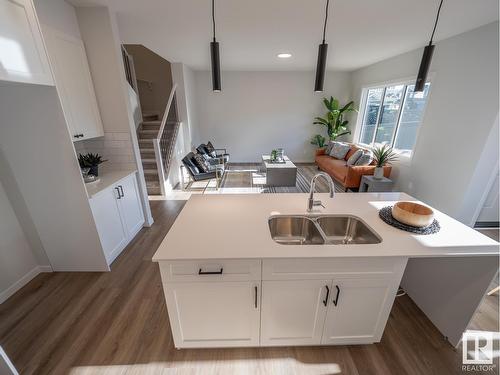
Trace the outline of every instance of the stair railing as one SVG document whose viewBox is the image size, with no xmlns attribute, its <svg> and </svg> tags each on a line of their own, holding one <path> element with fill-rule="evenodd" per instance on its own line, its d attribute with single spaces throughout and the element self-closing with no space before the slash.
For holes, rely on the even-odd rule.
<svg viewBox="0 0 500 375">
<path fill-rule="evenodd" d="M 179 125 L 178 119 L 177 108 L 175 101 L 175 95 L 177 87 L 175 83 L 171 90 L 169 97 L 161 122 L 160 128 L 157 137 L 153 139 L 153 144 L 160 185 L 161 193 L 164 196 L 166 192 L 165 183 L 168 177 L 172 155 L 175 147 L 175 141 Z M 168 117 L 172 107 L 175 115 L 175 121 L 168 121 Z M 167 125 L 170 126 L 174 126 L 172 133 L 168 134 L 165 130 Z M 173 141 L 168 135 L 174 136 Z"/>
</svg>

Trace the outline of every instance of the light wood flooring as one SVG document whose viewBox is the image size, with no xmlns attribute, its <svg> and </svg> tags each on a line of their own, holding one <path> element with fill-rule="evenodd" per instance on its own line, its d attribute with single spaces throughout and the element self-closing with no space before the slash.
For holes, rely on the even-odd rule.
<svg viewBox="0 0 500 375">
<path fill-rule="evenodd" d="M 0 306 L 0 343 L 21 374 L 244 374 L 252 375 L 269 374 L 285 374 L 420 375 L 466 374 L 461 369 L 461 350 L 456 350 L 448 343 L 408 296 L 396 298 L 381 344 L 355 346 L 179 350 L 174 349 L 157 264 L 151 262 L 152 255 L 184 205 L 184 201 L 151 201 L 155 224 L 150 228 L 144 228 L 114 263 L 110 273 L 63 273 L 41 274 L 6 302 Z M 490 306 L 474 320 L 477 325 L 489 330 L 494 326 L 498 331 L 498 296 L 492 296 Z"/>
</svg>

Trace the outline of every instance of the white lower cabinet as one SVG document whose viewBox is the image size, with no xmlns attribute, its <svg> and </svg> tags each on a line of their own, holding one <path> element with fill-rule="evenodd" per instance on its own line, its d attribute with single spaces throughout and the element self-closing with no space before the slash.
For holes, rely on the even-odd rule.
<svg viewBox="0 0 500 375">
<path fill-rule="evenodd" d="M 176 347 L 180 348 L 199 347 L 259 346 L 260 300 L 260 282 L 208 282 L 194 282 L 172 283 L 164 286 L 167 299 L 171 325 Z"/>
<path fill-rule="evenodd" d="M 327 304 L 326 300 L 328 291 L 331 287 L 331 280 L 300 280 L 296 281 L 263 281 L 261 328 L 261 344 L 267 346 L 292 345 L 318 345 L 321 341 L 324 323 L 327 310 Z"/>
<path fill-rule="evenodd" d="M 394 297 L 391 293 L 393 288 L 392 279 L 384 278 L 367 279 L 360 276 L 360 278 L 334 280 L 328 303 L 328 310 L 325 322 L 321 343 L 325 345 L 340 344 L 364 344 L 380 341 L 392 303 Z"/>
<path fill-rule="evenodd" d="M 110 265 L 142 227 L 144 222 L 144 217 L 139 197 L 136 177 L 135 173 L 126 177 L 114 184 L 94 195 L 89 201 L 105 256 L 108 263 Z"/>
<path fill-rule="evenodd" d="M 234 260 L 213 259 L 160 261 L 160 268 L 174 341 L 177 348 L 201 347 L 329 345 L 344 344 L 367 344 L 380 341 L 401 279 L 406 265 L 407 258 L 328 258 L 324 259 Z M 258 267 L 260 261 L 263 268 Z"/>
</svg>

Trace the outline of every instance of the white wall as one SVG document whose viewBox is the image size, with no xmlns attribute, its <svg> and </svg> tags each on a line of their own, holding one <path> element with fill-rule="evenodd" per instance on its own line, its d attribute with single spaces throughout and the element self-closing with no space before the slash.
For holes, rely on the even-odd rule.
<svg viewBox="0 0 500 375">
<path fill-rule="evenodd" d="M 286 153 L 293 161 L 300 162 L 313 161 L 315 147 L 309 143 L 313 135 L 319 133 L 326 135 L 325 129 L 312 124 L 314 116 L 323 116 L 325 112 L 321 99 L 325 96 L 338 97 L 343 104 L 351 99 L 350 90 L 350 72 L 328 72 L 323 93 L 313 93 L 314 72 L 222 72 L 222 93 L 212 93 L 211 73 L 203 71 L 195 72 L 196 94 L 196 111 L 197 123 L 196 132 L 192 137 L 196 147 L 200 143 L 210 141 L 217 147 L 225 147 L 231 155 L 231 162 L 259 162 L 262 154 L 269 154 L 271 150 L 280 147 L 284 148 Z"/>
<path fill-rule="evenodd" d="M 465 198 L 471 199 L 470 188 L 474 189 L 476 197 L 480 197 L 481 186 L 470 186 L 475 170 L 483 167 L 479 162 L 483 148 L 486 144 L 498 113 L 499 49 L 498 22 L 496 22 L 437 43 L 431 67 L 431 89 L 426 110 L 417 141 L 412 160 L 395 166 L 392 178 L 396 179 L 396 189 L 409 193 L 466 223 L 470 221 L 476 204 L 469 204 L 465 209 Z M 417 73 L 422 53 L 419 49 L 375 64 L 352 73 L 352 90 L 354 99 L 359 102 L 363 86 L 409 77 L 414 77 Z M 495 165 L 495 160 L 489 160 L 491 174 Z M 498 151 L 498 139 L 495 145 Z"/>
<path fill-rule="evenodd" d="M 33 273 L 37 273 L 38 266 L 37 261 L 31 250 L 29 243 L 24 233 L 12 207 L 2 184 L 0 183 L 0 247 L 0 304 L 12 294 L 11 290 L 17 290 L 16 285 L 28 274 Z"/>
<path fill-rule="evenodd" d="M 194 92 L 194 73 L 190 68 L 181 63 L 171 63 L 172 78 L 172 82 L 177 85 L 176 96 L 178 116 L 181 123 L 176 141 L 169 172 L 166 183 L 166 190 L 168 191 L 175 187 L 181 180 L 180 168 L 182 158 L 192 150 L 192 130 L 195 125 Z"/>
</svg>

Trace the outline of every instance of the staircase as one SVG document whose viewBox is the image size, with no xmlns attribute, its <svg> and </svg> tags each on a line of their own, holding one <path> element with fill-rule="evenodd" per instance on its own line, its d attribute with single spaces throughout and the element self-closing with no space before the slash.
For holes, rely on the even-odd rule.
<svg viewBox="0 0 500 375">
<path fill-rule="evenodd" d="M 161 120 L 157 114 L 143 114 L 143 120 L 138 129 L 138 139 L 144 173 L 148 195 L 161 195 L 162 193 L 160 180 L 153 142 L 158 136 L 161 125 Z M 163 166 L 166 176 L 168 176 L 170 163 L 174 148 L 179 126 L 178 122 L 167 121 L 160 142 Z"/>
</svg>

